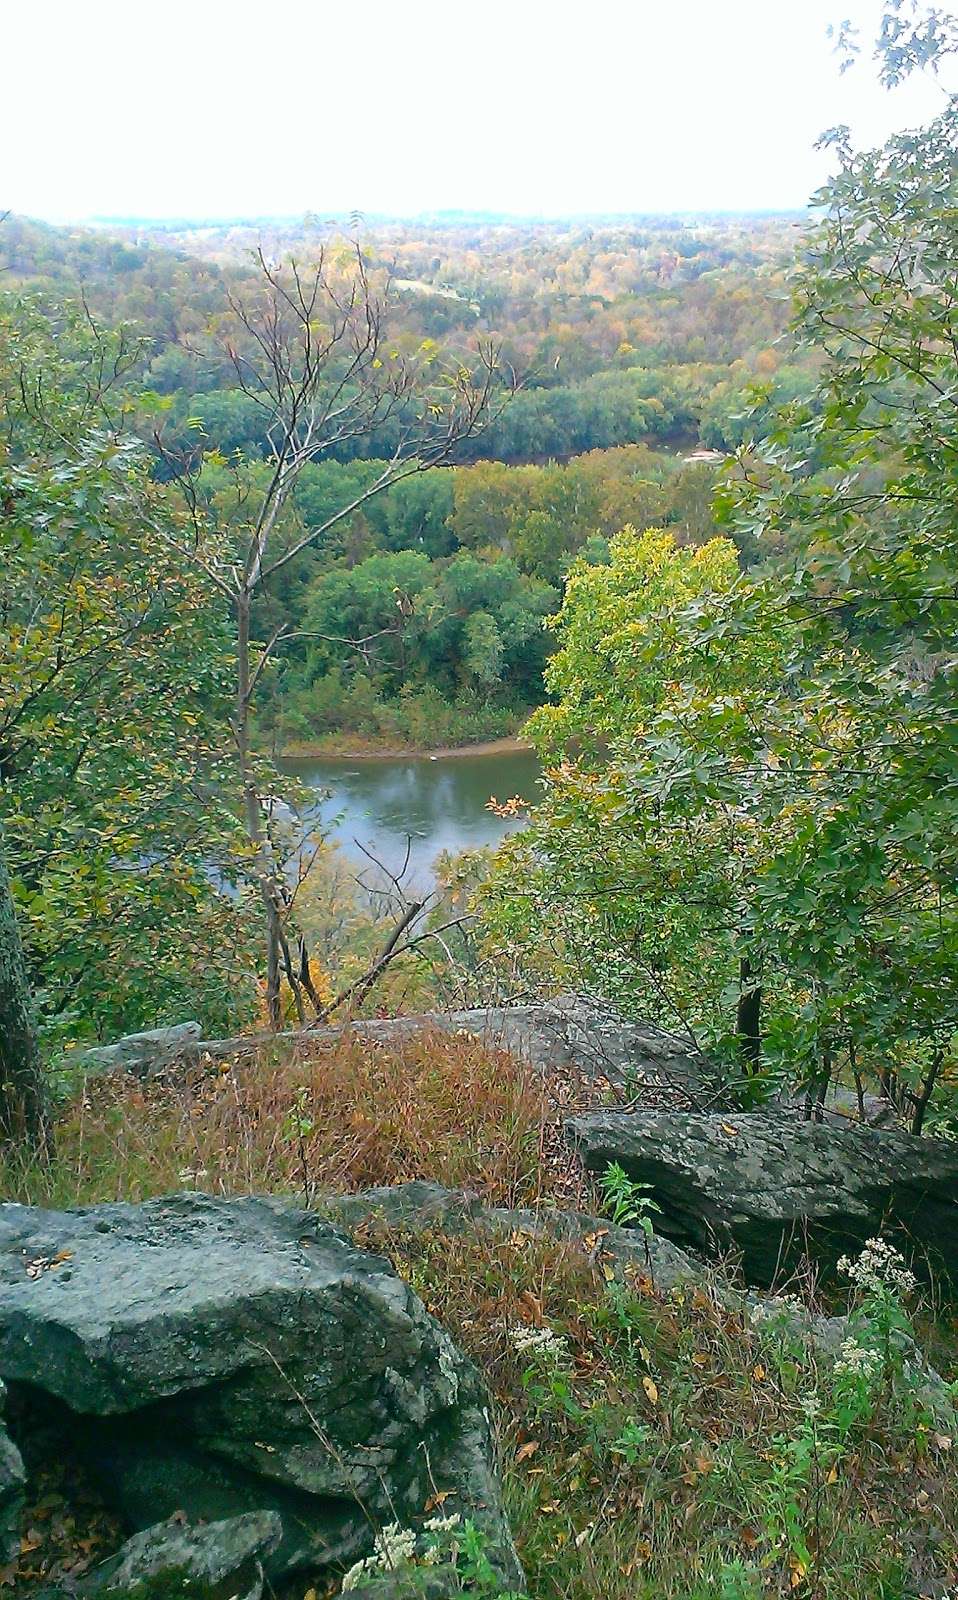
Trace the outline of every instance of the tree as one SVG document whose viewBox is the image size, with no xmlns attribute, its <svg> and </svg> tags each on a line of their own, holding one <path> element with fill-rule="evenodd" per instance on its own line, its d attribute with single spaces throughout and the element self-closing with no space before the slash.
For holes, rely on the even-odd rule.
<svg viewBox="0 0 958 1600">
<path fill-rule="evenodd" d="M 46 1120 L 45 1094 L 39 1048 L 31 1001 L 27 971 L 7 869 L 3 831 L 0 823 L 0 1133 L 10 1138 L 22 1131 L 33 1144 L 42 1142 Z"/>
<path fill-rule="evenodd" d="M 756 991 L 750 972 L 757 963 L 748 916 L 766 843 L 756 826 L 755 805 L 744 805 L 741 785 L 716 792 L 710 776 L 718 733 L 729 749 L 744 708 L 775 682 L 781 657 L 771 626 L 733 652 L 702 651 L 702 625 L 711 607 L 742 593 L 736 549 L 726 540 L 680 549 L 669 532 L 625 530 L 611 541 L 608 566 L 575 565 L 555 624 L 560 646 L 545 672 L 555 702 L 535 713 L 527 729 L 546 767 L 546 791 L 527 828 L 507 841 L 483 901 L 491 942 L 552 981 L 590 985 L 630 1012 L 656 1016 L 690 1030 L 697 1042 L 735 1069 L 736 1043 L 749 1060 L 755 1052 L 748 1000 Z"/>
<path fill-rule="evenodd" d="M 796 639 L 796 675 L 812 666 L 809 692 L 828 713 L 833 811 L 781 869 L 781 903 L 766 906 L 796 957 L 818 940 L 820 960 L 833 946 L 843 903 L 861 907 L 865 878 L 883 886 L 871 916 L 871 952 L 857 970 L 869 1016 L 856 1019 L 855 1033 L 886 1053 L 884 1084 L 921 1119 L 958 1025 L 958 857 L 954 848 L 958 818 L 958 685 L 953 645 L 958 619 L 958 456 L 954 441 L 958 388 L 955 210 L 958 199 L 958 104 L 953 100 L 927 128 L 893 138 L 883 150 L 854 154 L 840 129 L 833 137 L 841 169 L 817 198 L 825 214 L 797 284 L 795 330 L 799 345 L 820 354 L 822 375 L 806 403 L 781 408 L 762 443 L 739 452 L 722 506 L 730 527 L 747 539 L 782 544 L 794 554 L 787 576 L 787 617 Z M 954 24 L 915 34 L 898 13 L 887 17 L 879 49 L 887 77 L 922 59 L 930 38 L 956 42 Z M 795 899 L 800 866 L 805 901 Z"/>
<path fill-rule="evenodd" d="M 751 1097 L 782 1081 L 804 1085 L 813 1112 L 835 1071 L 875 1080 L 919 1132 L 933 1091 L 948 1073 L 958 1021 L 958 677 L 953 645 L 958 620 L 957 461 L 954 439 L 958 368 L 955 219 L 958 202 L 958 109 L 954 102 L 926 130 L 894 138 L 884 150 L 854 156 L 839 134 L 840 172 L 816 199 L 824 214 L 796 282 L 794 337 L 819 373 L 805 397 L 771 407 L 760 395 L 758 441 L 739 450 L 718 506 L 739 547 L 774 553 L 768 571 L 736 576 L 731 545 L 715 544 L 688 556 L 654 534 L 613 540 L 611 567 L 576 571 L 559 622 L 561 647 L 549 675 L 558 704 L 533 720 L 533 733 L 554 770 L 530 833 L 510 842 L 489 896 L 495 938 L 523 954 L 549 928 L 559 969 L 584 971 L 599 988 L 687 1027 Z"/>
<path fill-rule="evenodd" d="M 288 933 L 290 902 L 278 853 L 269 836 L 261 771 L 252 745 L 251 722 L 255 691 L 277 648 L 292 630 L 281 622 L 262 643 L 254 639 L 254 611 L 259 600 L 286 568 L 372 499 L 403 480 L 449 460 L 461 442 L 479 431 L 501 386 L 500 360 L 493 346 L 479 347 L 470 360 L 443 362 L 433 339 L 420 340 L 407 349 L 402 339 L 389 337 L 390 284 L 377 285 L 360 247 L 321 251 L 315 266 L 275 265 L 259 252 L 260 281 L 254 295 L 230 292 L 219 339 L 202 354 L 262 416 L 269 471 L 265 485 L 236 461 L 236 494 L 230 516 L 219 526 L 205 513 L 192 460 L 172 452 L 158 432 L 155 440 L 167 467 L 177 473 L 192 515 L 192 539 L 175 541 L 176 553 L 191 559 L 230 607 L 234 630 L 235 676 L 231 728 L 242 809 L 255 862 L 255 876 L 265 919 L 268 1009 L 272 1026 L 281 1021 L 281 973 L 286 975 L 301 1021 L 308 1001 L 318 1017 L 326 1013 L 312 979 L 304 940 L 294 960 Z M 348 445 L 379 438 L 391 440 L 391 450 L 378 475 L 316 525 L 303 526 L 293 493 L 306 466 Z"/>
<path fill-rule="evenodd" d="M 0 378 L 5 428 L 0 450 L 0 547 L 4 576 L 0 605 L 0 806 L 5 824 L 8 868 L 44 1043 L 115 1033 L 194 1015 L 216 1032 L 249 1018 L 255 1002 L 245 898 L 241 890 L 247 844 L 223 793 L 223 734 L 230 638 L 201 574 L 173 548 L 186 529 L 178 503 L 149 477 L 149 453 L 124 427 L 124 387 L 136 378 L 140 348 L 124 334 L 104 335 L 79 308 L 55 308 L 12 302 L 0 310 Z"/>
</svg>

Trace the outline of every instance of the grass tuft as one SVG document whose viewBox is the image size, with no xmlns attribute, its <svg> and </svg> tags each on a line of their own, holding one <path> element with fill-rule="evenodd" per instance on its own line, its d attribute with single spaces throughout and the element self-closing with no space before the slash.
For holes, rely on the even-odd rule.
<svg viewBox="0 0 958 1600">
<path fill-rule="evenodd" d="M 523 1063 L 472 1038 L 433 1029 L 384 1046 L 349 1034 L 291 1058 L 270 1053 L 202 1066 L 186 1075 L 147 1084 L 121 1075 L 89 1081 L 85 1092 L 64 1107 L 56 1125 L 56 1155 L 51 1161 L 10 1149 L 0 1157 L 0 1193 L 25 1203 L 61 1208 L 113 1199 L 135 1201 L 190 1187 L 218 1194 L 268 1192 L 297 1194 L 309 1202 L 320 1189 L 341 1192 L 420 1179 L 471 1189 L 490 1202 L 513 1207 L 537 1202 L 551 1183 L 551 1165 L 543 1160 L 544 1140 L 555 1117 L 539 1076 Z"/>
</svg>

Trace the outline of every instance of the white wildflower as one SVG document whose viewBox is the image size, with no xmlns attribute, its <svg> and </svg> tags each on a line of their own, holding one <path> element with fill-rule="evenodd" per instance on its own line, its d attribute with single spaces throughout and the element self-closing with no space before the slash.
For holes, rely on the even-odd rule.
<svg viewBox="0 0 958 1600">
<path fill-rule="evenodd" d="M 411 1562 L 416 1553 L 416 1535 L 412 1530 L 404 1529 L 397 1523 L 388 1525 L 375 1535 L 373 1554 L 354 1564 L 343 1577 L 341 1588 L 343 1592 L 360 1588 L 366 1579 L 384 1571 L 392 1571 Z"/>
<path fill-rule="evenodd" d="M 750 1310 L 749 1319 L 754 1327 L 784 1316 L 803 1312 L 805 1308 L 800 1298 L 795 1295 L 782 1293 L 764 1297 L 756 1302 Z"/>
<path fill-rule="evenodd" d="M 917 1279 L 906 1266 L 900 1251 L 879 1237 L 867 1239 L 864 1249 L 854 1262 L 847 1256 L 842 1256 L 838 1262 L 838 1269 L 860 1288 L 872 1295 L 890 1291 L 902 1297 L 910 1295 L 917 1286 Z"/>
<path fill-rule="evenodd" d="M 880 1372 L 882 1365 L 882 1358 L 879 1352 L 866 1346 L 861 1345 L 852 1337 L 841 1342 L 839 1359 L 835 1362 L 835 1373 L 844 1373 L 869 1380 L 876 1376 Z"/>
<path fill-rule="evenodd" d="M 460 1514 L 455 1513 L 444 1517 L 439 1516 L 428 1519 L 423 1524 L 424 1530 L 435 1533 L 444 1533 L 449 1532 L 461 1526 L 462 1518 Z"/>
<path fill-rule="evenodd" d="M 528 1354 L 557 1362 L 564 1360 L 568 1355 L 568 1343 L 564 1336 L 547 1327 L 531 1327 L 519 1325 L 509 1329 L 509 1336 L 514 1349 L 521 1355 Z"/>
</svg>

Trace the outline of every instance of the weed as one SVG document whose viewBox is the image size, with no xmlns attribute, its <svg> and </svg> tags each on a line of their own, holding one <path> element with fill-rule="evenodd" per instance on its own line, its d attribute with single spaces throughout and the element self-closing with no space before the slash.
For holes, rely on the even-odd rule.
<svg viewBox="0 0 958 1600">
<path fill-rule="evenodd" d="M 608 1214 L 616 1226 L 632 1226 L 640 1228 L 648 1241 L 653 1233 L 652 1213 L 661 1214 L 661 1208 L 650 1196 L 651 1185 L 631 1180 L 620 1163 L 613 1162 L 608 1165 L 600 1181 L 600 1186 Z"/>
</svg>

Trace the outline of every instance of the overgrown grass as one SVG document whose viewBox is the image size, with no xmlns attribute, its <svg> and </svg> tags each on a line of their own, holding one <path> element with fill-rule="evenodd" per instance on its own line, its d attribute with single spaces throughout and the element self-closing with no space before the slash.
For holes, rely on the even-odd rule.
<svg viewBox="0 0 958 1600">
<path fill-rule="evenodd" d="M 449 1242 L 442 1235 L 369 1232 L 369 1243 L 386 1250 L 426 1303 L 480 1364 L 498 1400 L 508 1505 L 532 1595 L 538 1600 L 748 1600 L 785 1595 L 813 1600 L 917 1600 L 918 1596 L 950 1597 L 958 1578 L 958 1443 L 929 1409 L 906 1363 L 892 1361 L 865 1391 L 835 1369 L 835 1359 L 802 1336 L 794 1312 L 753 1324 L 746 1312 L 724 1309 L 706 1286 L 663 1294 L 642 1274 L 625 1285 L 607 1282 L 601 1259 L 592 1267 L 581 1250 L 524 1235 Z M 553 1330 L 540 1352 L 520 1351 L 522 1328 Z"/>
<path fill-rule="evenodd" d="M 54 1158 L 27 1157 L 13 1150 L 0 1157 L 0 1190 L 6 1198 L 55 1208 L 115 1199 L 136 1201 L 193 1186 L 217 1194 L 261 1192 L 291 1193 L 311 1202 L 317 1190 L 350 1190 L 423 1178 L 470 1189 L 497 1205 L 533 1204 L 550 1184 L 550 1169 L 541 1152 L 553 1116 L 540 1078 L 521 1062 L 466 1035 L 451 1036 L 437 1029 L 417 1033 L 401 1044 L 379 1045 L 347 1033 L 333 1043 L 293 1057 L 269 1054 L 204 1065 L 184 1078 L 144 1084 L 126 1076 L 96 1079 L 63 1109 L 56 1125 Z"/>
</svg>

